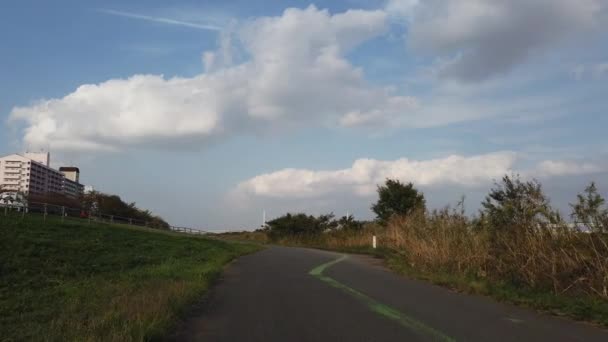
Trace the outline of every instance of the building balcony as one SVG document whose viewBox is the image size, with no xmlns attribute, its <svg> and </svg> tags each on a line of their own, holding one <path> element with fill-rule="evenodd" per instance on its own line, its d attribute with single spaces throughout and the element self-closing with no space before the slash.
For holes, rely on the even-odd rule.
<svg viewBox="0 0 608 342">
<path fill-rule="evenodd" d="M 19 185 L 15 184 L 16 185 L 10 184 L 4 184 L 2 187 L 3 190 L 19 190 L 21 187 Z"/>
</svg>

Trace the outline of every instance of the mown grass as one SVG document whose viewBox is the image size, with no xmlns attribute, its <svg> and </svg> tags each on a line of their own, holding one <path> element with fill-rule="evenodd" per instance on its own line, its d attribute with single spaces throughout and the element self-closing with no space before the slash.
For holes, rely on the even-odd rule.
<svg viewBox="0 0 608 342">
<path fill-rule="evenodd" d="M 0 341 L 38 340 L 53 341 L 139 341 L 160 339 L 169 332 L 181 314 L 200 297 L 221 272 L 223 265 L 239 255 L 252 252 L 260 248 L 252 245 L 232 243 L 162 231 L 76 221 L 61 222 L 56 218 L 50 218 L 44 223 L 41 217 L 32 215 L 25 218 L 0 216 Z"/>
</svg>

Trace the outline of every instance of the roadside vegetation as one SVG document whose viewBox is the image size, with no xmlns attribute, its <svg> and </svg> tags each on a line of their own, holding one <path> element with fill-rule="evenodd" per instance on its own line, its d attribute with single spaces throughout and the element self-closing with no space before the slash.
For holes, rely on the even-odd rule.
<svg viewBox="0 0 608 342">
<path fill-rule="evenodd" d="M 83 195 L 81 202 L 81 207 L 87 214 L 94 215 L 101 213 L 129 218 L 145 222 L 147 227 L 170 230 L 170 226 L 162 217 L 155 215 L 147 209 L 140 209 L 135 202 L 128 203 L 123 201 L 119 196 L 107 194 L 95 191 L 93 191 Z"/>
<path fill-rule="evenodd" d="M 219 241 L 197 236 L 189 236 L 165 231 L 116 225 L 89 223 L 83 220 L 66 220 L 50 217 L 44 222 L 42 216 L 30 215 L 23 218 L 9 214 L 8 218 L 0 214 L 0 328 L 2 341 L 44 340 L 57 341 L 138 341 L 160 339 L 170 331 L 180 316 L 193 302 L 197 301 L 219 274 L 225 264 L 237 256 L 257 250 L 257 246 Z"/>
<path fill-rule="evenodd" d="M 57 206 L 64 206 L 69 208 L 76 209 L 84 215 L 98 216 L 102 214 L 108 216 L 116 216 L 136 220 L 145 223 L 146 227 L 169 230 L 170 226 L 163 218 L 146 209 L 142 209 L 137 206 L 135 202 L 126 202 L 118 195 L 107 194 L 96 191 L 92 191 L 81 195 L 76 199 L 53 193 L 44 195 L 28 195 L 26 200 L 30 203 L 44 203 Z"/>
<path fill-rule="evenodd" d="M 471 217 L 465 214 L 464 199 L 453 207 L 446 207 L 440 210 L 426 210 L 423 194 L 412 185 L 390 180 L 378 188 L 379 199 L 372 207 L 378 218 L 373 222 L 357 222 L 351 217 L 334 218 L 331 214 L 317 217 L 301 214 L 288 214 L 269 222 L 267 226 L 253 234 L 264 235 L 273 243 L 306 246 L 351 252 L 371 253 L 384 257 L 391 268 L 408 275 L 467 292 L 488 295 L 498 299 L 584 320 L 592 321 L 608 326 L 608 210 L 595 185 L 591 183 L 571 204 L 572 210 L 569 221 L 553 208 L 538 181 L 523 181 L 516 175 L 506 176 L 492 188 L 482 204 L 478 215 Z M 377 236 L 380 247 L 376 250 L 371 249 L 372 235 Z"/>
</svg>

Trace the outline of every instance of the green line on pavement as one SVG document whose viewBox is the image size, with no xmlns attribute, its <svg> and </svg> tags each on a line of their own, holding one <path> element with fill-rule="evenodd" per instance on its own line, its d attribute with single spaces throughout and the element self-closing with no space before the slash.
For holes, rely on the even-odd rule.
<svg viewBox="0 0 608 342">
<path fill-rule="evenodd" d="M 412 330 L 419 334 L 427 336 L 439 341 L 455 341 L 454 339 L 433 328 L 428 326 L 421 322 L 389 306 L 379 302 L 372 298 L 330 277 L 322 274 L 326 269 L 346 259 L 348 255 L 343 255 L 336 259 L 320 265 L 312 269 L 309 274 L 328 284 L 349 294 L 367 305 L 371 311 L 387 318 L 395 321 L 403 326 Z"/>
</svg>

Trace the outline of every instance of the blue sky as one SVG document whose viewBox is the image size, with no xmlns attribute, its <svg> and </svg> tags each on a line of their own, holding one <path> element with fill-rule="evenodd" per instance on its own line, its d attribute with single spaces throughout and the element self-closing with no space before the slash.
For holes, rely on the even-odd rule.
<svg viewBox="0 0 608 342">
<path fill-rule="evenodd" d="M 608 51 L 608 8 L 602 0 L 546 0 L 501 2 L 496 0 L 442 1 L 391 0 L 387 1 L 263 1 L 136 1 L 5 1 L 0 6 L 0 154 L 50 147 L 55 165 L 74 164 L 81 168 L 83 181 L 101 191 L 118 194 L 164 216 L 173 224 L 216 229 L 234 229 L 258 226 L 263 208 L 272 216 L 287 211 L 353 213 L 360 218 L 369 218 L 376 185 L 388 176 L 416 183 L 435 207 L 455 202 L 461 194 L 467 194 L 469 211 L 473 213 L 494 179 L 511 172 L 541 179 L 556 206 L 564 210 L 588 181 L 595 180 L 605 192 L 608 163 L 607 115 Z"/>
</svg>

